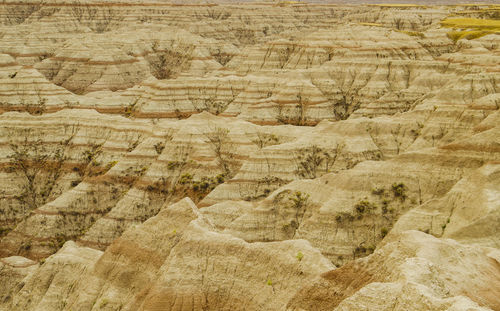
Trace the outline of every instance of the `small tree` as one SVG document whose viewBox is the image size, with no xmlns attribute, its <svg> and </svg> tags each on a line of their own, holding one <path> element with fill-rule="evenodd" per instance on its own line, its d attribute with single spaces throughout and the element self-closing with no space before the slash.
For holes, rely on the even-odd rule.
<svg viewBox="0 0 500 311">
<path fill-rule="evenodd" d="M 293 228 L 293 232 L 292 239 L 295 235 L 297 230 L 302 222 L 304 215 L 309 204 L 309 194 L 298 191 L 294 191 L 293 193 L 289 190 L 285 190 L 283 194 L 284 194 L 287 199 L 286 206 L 293 210 L 293 219 L 289 225 L 292 230 Z"/>
<path fill-rule="evenodd" d="M 255 138 L 251 140 L 254 144 L 258 146 L 259 149 L 261 149 L 268 146 L 280 144 L 280 138 L 275 135 L 262 132 L 257 132 Z"/>
<path fill-rule="evenodd" d="M 219 165 L 222 169 L 225 177 L 229 179 L 233 177 L 239 164 L 235 159 L 235 155 L 233 151 L 235 147 L 229 136 L 229 130 L 225 128 L 216 127 L 213 131 L 211 131 L 205 135 L 207 141 L 214 153 L 216 157 L 217 161 Z"/>
<path fill-rule="evenodd" d="M 284 68 L 289 61 L 293 53 L 297 50 L 298 46 L 295 44 L 286 44 L 285 46 L 281 46 L 276 45 L 272 47 L 275 49 L 277 55 L 279 68 Z"/>
<path fill-rule="evenodd" d="M 296 168 L 295 172 L 297 176 L 304 178 L 315 179 L 322 170 L 326 173 L 328 173 L 336 162 L 344 147 L 344 143 L 338 143 L 332 151 L 328 151 L 315 145 L 305 148 L 300 149 L 294 156 L 294 160 Z"/>
<path fill-rule="evenodd" d="M 307 99 L 303 98 L 300 91 L 296 98 L 296 102 L 295 106 L 291 109 L 287 109 L 284 104 L 279 103 L 276 109 L 277 115 L 277 122 L 284 124 L 289 124 L 299 126 L 303 126 L 308 125 L 307 108 Z"/>
</svg>

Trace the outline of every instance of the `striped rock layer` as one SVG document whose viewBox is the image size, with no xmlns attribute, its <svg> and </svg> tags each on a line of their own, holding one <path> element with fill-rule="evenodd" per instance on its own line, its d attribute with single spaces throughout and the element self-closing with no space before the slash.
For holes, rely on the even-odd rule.
<svg viewBox="0 0 500 311">
<path fill-rule="evenodd" d="M 500 109 L 500 44 L 495 30 L 464 29 L 474 34 L 458 40 L 439 22 L 453 16 L 481 19 L 481 26 L 495 24 L 499 6 L 487 4 L 449 5 L 343 5 L 269 0 L 242 4 L 193 2 L 69 1 L 30 2 L 4 1 L 0 8 L 0 310 L 88 311 L 100 310 L 499 310 L 500 284 Z"/>
</svg>

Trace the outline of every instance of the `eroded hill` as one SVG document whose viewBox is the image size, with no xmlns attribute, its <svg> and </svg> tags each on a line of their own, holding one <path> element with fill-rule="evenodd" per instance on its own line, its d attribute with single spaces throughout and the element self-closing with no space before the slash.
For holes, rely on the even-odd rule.
<svg viewBox="0 0 500 311">
<path fill-rule="evenodd" d="M 0 5 L 0 310 L 483 310 L 500 310 L 500 74 L 500 6 L 491 4 L 446 5 L 342 5 L 295 2 L 233 4 L 134 2 L 10 2 Z"/>
</svg>

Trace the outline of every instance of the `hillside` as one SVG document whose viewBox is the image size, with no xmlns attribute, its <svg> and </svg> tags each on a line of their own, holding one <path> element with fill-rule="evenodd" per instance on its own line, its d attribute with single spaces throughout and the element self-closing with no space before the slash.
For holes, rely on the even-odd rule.
<svg viewBox="0 0 500 311">
<path fill-rule="evenodd" d="M 500 310 L 500 7 L 495 4 L 353 4 L 261 1 L 245 3 L 97 1 L 52 0 L 43 2 L 3 1 L 0 8 L 0 311 L 191 310 Z"/>
</svg>

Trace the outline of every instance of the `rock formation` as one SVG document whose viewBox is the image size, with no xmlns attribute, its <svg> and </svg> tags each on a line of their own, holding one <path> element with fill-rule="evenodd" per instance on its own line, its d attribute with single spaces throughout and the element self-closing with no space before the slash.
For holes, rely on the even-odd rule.
<svg viewBox="0 0 500 311">
<path fill-rule="evenodd" d="M 0 10 L 0 310 L 88 311 L 112 310 L 500 310 L 500 73 L 499 6 L 495 4 L 347 4 L 295 1 L 223 2 L 86 1 L 3 1 Z"/>
</svg>

